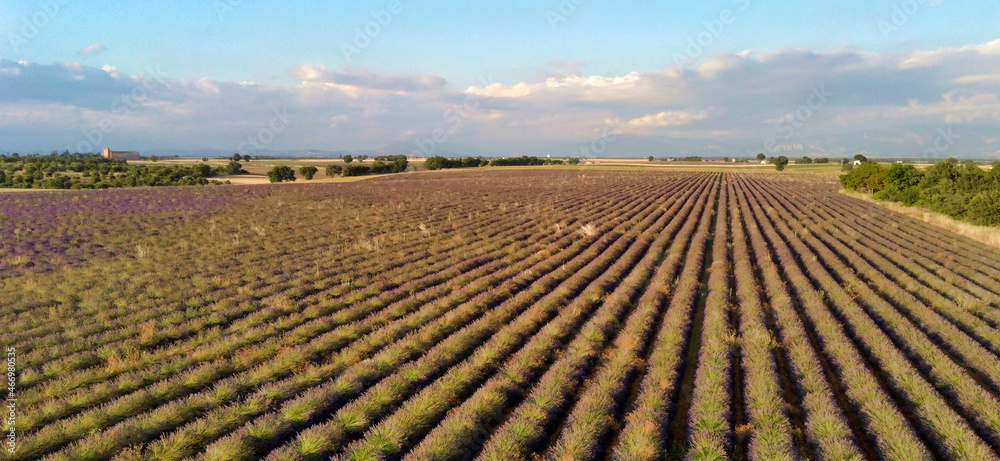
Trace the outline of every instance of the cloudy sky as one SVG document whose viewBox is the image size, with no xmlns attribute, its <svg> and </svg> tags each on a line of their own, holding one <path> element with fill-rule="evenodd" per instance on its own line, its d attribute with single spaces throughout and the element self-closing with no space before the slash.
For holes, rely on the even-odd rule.
<svg viewBox="0 0 1000 461">
<path fill-rule="evenodd" d="M 802 1 L 796 0 L 620 1 L 565 0 L 445 1 L 305 1 L 221 0 L 157 2 L 125 2 L 85 0 L 11 0 L 0 3 L 0 152 L 95 151 L 105 147 L 149 153 L 350 151 L 361 150 L 425 154 L 486 155 L 680 156 L 827 155 L 1000 157 L 1000 10 L 993 0 Z"/>
</svg>

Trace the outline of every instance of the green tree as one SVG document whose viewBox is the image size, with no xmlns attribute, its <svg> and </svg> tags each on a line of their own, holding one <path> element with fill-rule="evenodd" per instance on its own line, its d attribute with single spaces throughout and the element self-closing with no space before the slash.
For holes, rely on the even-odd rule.
<svg viewBox="0 0 1000 461">
<path fill-rule="evenodd" d="M 330 165 L 326 167 L 325 172 L 328 177 L 338 176 L 342 173 L 343 169 L 340 165 Z"/>
<path fill-rule="evenodd" d="M 773 162 L 775 166 L 777 171 L 783 171 L 788 164 L 790 160 L 785 156 L 780 156 L 773 159 Z"/>
<path fill-rule="evenodd" d="M 577 165 L 580 163 L 581 159 L 577 157 L 572 158 L 568 159 L 568 164 L 573 165 Z"/>
<path fill-rule="evenodd" d="M 319 171 L 317 167 L 313 166 L 304 166 L 299 168 L 299 173 L 307 180 L 312 180 L 315 174 Z"/>
<path fill-rule="evenodd" d="M 1000 191 L 996 189 L 982 192 L 976 195 L 969 201 L 966 213 L 966 218 L 974 224 L 988 226 L 996 226 L 1000 225 Z"/>
<path fill-rule="evenodd" d="M 758 161 L 763 161 L 768 157 L 763 153 L 758 153 L 756 157 Z"/>
<path fill-rule="evenodd" d="M 989 172 L 988 176 L 992 179 L 993 183 L 992 187 L 1000 189 L 1000 161 L 996 161 L 992 166 Z"/>
<path fill-rule="evenodd" d="M 358 161 L 362 163 L 370 157 L 367 155 L 359 155 L 358 157 Z"/>
<path fill-rule="evenodd" d="M 342 158 L 344 162 L 349 164 L 353 162 L 353 160 L 354 160 L 352 155 L 344 155 Z"/>
<path fill-rule="evenodd" d="M 868 161 L 867 157 L 861 154 L 858 154 L 853 157 L 853 158 L 855 161 L 859 161 L 863 163 Z"/>
<path fill-rule="evenodd" d="M 242 156 L 242 160 L 245 162 L 250 162 L 251 160 L 251 156 L 248 154 Z"/>
<path fill-rule="evenodd" d="M 434 156 L 426 159 L 423 166 L 429 170 L 436 170 L 443 169 L 449 161 L 445 157 L 439 156 Z"/>
<path fill-rule="evenodd" d="M 651 162 L 654 160 L 654 156 L 648 156 L 648 161 Z"/>
<path fill-rule="evenodd" d="M 885 174 L 884 180 L 886 187 L 895 187 L 899 189 L 904 189 L 918 186 L 921 182 L 924 174 L 913 165 L 909 165 L 895 164 L 888 169 Z"/>
<path fill-rule="evenodd" d="M 296 181 L 295 173 L 292 168 L 286 165 L 273 167 L 267 174 L 270 182 L 275 183 L 287 181 Z"/>
<path fill-rule="evenodd" d="M 882 190 L 885 186 L 885 181 L 886 169 L 877 163 L 873 162 L 865 162 L 852 170 L 847 174 L 840 177 L 841 183 L 844 188 L 850 190 L 858 190 L 864 192 L 877 192 Z"/>
<path fill-rule="evenodd" d="M 886 172 L 883 178 L 883 182 L 884 188 L 874 196 L 876 199 L 902 202 L 906 205 L 913 205 L 919 200 L 920 188 L 919 186 L 923 178 L 923 172 L 917 169 L 912 165 L 894 164 Z"/>
<path fill-rule="evenodd" d="M 242 158 L 241 154 L 235 152 L 231 158 L 232 161 L 236 161 L 238 162 L 242 160 Z"/>
<path fill-rule="evenodd" d="M 353 166 L 348 166 L 343 169 L 343 176 L 346 177 L 363 176 L 371 174 L 371 167 L 362 165 L 351 165 Z"/>
<path fill-rule="evenodd" d="M 926 170 L 924 176 L 921 186 L 925 188 L 933 187 L 942 182 L 954 183 L 958 178 L 961 173 L 954 162 L 946 160 L 938 162 L 933 166 Z"/>
<path fill-rule="evenodd" d="M 242 174 L 247 172 L 242 168 L 242 164 L 238 161 L 230 161 L 225 168 L 226 173 L 231 175 Z"/>
<path fill-rule="evenodd" d="M 813 159 L 807 156 L 804 156 L 798 160 L 797 163 L 802 164 L 809 164 L 813 163 Z"/>
<path fill-rule="evenodd" d="M 155 155 L 152 155 L 148 157 L 151 162 L 157 162 L 159 159 L 159 157 Z"/>
</svg>

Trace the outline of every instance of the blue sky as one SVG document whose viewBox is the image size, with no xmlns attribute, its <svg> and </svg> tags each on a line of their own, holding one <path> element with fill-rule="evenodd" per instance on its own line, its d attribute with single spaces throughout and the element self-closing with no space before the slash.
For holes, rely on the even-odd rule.
<svg viewBox="0 0 1000 461">
<path fill-rule="evenodd" d="M 927 154 L 943 129 L 958 129 L 944 155 L 994 155 L 1000 148 L 991 135 L 997 128 L 996 104 L 1000 10 L 990 1 L 909 0 L 892 2 L 743 0 L 659 2 L 648 1 L 598 2 L 587 0 L 453 2 L 331 1 L 270 2 L 249 0 L 130 2 L 57 0 L 15 1 L 0 3 L 0 150 L 44 151 L 101 144 L 140 149 L 411 150 L 432 141 L 435 153 L 572 153 L 601 140 L 610 147 L 589 150 L 595 155 L 740 154 L 748 150 L 837 155 L 855 152 L 890 155 Z M 817 108 L 805 103 L 821 86 L 834 96 Z M 273 112 L 294 113 L 279 133 L 273 129 Z M 121 98 L 134 92 L 138 84 L 142 92 L 122 111 Z M 155 85 L 141 86 L 143 77 L 155 77 Z"/>
</svg>

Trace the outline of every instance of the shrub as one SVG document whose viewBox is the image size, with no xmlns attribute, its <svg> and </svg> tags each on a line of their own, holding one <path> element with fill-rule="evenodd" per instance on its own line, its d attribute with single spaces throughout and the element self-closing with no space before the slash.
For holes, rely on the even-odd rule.
<svg viewBox="0 0 1000 461">
<path fill-rule="evenodd" d="M 885 173 L 883 177 L 883 189 L 875 195 L 876 199 L 902 202 L 908 206 L 914 204 L 918 201 L 920 194 L 920 184 L 923 178 L 923 173 L 912 165 L 906 165 L 896 164 L 889 168 Z"/>
<path fill-rule="evenodd" d="M 447 169 L 456 168 L 473 168 L 486 166 L 492 163 L 480 157 L 468 157 L 451 159 L 441 156 L 429 157 L 425 162 L 425 167 L 429 170 Z"/>
<path fill-rule="evenodd" d="M 338 165 L 329 165 L 328 167 L 327 165 L 325 172 L 328 177 L 337 176 L 341 174 L 344 168 Z"/>
<path fill-rule="evenodd" d="M 243 174 L 247 172 L 243 169 L 241 163 L 238 161 L 230 161 L 225 168 L 225 172 L 230 175 Z"/>
<path fill-rule="evenodd" d="M 943 181 L 955 181 L 958 177 L 960 173 L 954 162 L 948 161 L 942 161 L 937 163 L 926 171 L 921 185 L 926 188 L 929 188 L 937 185 Z"/>
<path fill-rule="evenodd" d="M 522 157 L 504 158 L 494 158 L 489 161 L 489 166 L 536 166 L 543 165 L 544 161 L 540 158 L 531 156 L 520 156 Z"/>
<path fill-rule="evenodd" d="M 917 203 L 928 208 L 932 211 L 944 214 L 957 219 L 964 219 L 968 203 L 975 194 L 964 193 L 964 194 L 953 191 L 948 191 L 952 188 L 946 187 L 934 187 L 936 188 L 925 189 L 921 191 Z"/>
<path fill-rule="evenodd" d="M 315 174 L 319 171 L 317 167 L 313 166 L 304 166 L 299 168 L 299 173 L 307 180 L 312 180 Z"/>
<path fill-rule="evenodd" d="M 271 183 L 274 183 L 288 181 L 295 181 L 296 177 L 294 172 L 291 167 L 284 165 L 280 166 L 277 166 L 268 172 L 268 177 Z"/>
<path fill-rule="evenodd" d="M 878 192 L 884 188 L 884 180 L 886 172 L 885 168 L 874 162 L 864 162 L 859 166 L 851 170 L 847 175 L 841 176 L 841 183 L 844 188 L 850 190 L 858 190 L 866 192 Z"/>
<path fill-rule="evenodd" d="M 424 162 L 424 166 L 429 170 L 437 170 L 445 168 L 445 164 L 449 160 L 441 156 L 433 156 L 435 157 L 430 157 Z"/>
<path fill-rule="evenodd" d="M 392 159 L 385 157 L 377 157 L 371 168 L 371 174 L 386 174 L 404 172 L 408 166 L 408 161 L 405 156 L 390 156 Z"/>
<path fill-rule="evenodd" d="M 889 168 L 884 177 L 884 182 L 887 187 L 893 186 L 899 189 L 904 189 L 919 186 L 923 178 L 923 173 L 917 169 L 914 165 L 906 165 L 896 164 Z"/>
<path fill-rule="evenodd" d="M 371 167 L 367 166 L 359 165 L 349 165 L 344 167 L 342 173 L 344 177 L 362 176 L 371 174 Z"/>
<path fill-rule="evenodd" d="M 780 156 L 773 159 L 773 163 L 774 163 L 777 171 L 783 171 L 788 164 L 790 160 L 785 156 Z"/>
<path fill-rule="evenodd" d="M 971 222 L 978 225 L 995 226 L 1000 225 L 1000 190 L 990 190 L 978 194 L 969 201 L 966 213 L 966 218 Z"/>
<path fill-rule="evenodd" d="M 903 189 L 888 186 L 884 189 L 874 195 L 877 200 L 892 201 L 900 202 L 907 206 L 912 206 L 916 204 L 920 198 L 920 188 L 918 187 Z"/>
<path fill-rule="evenodd" d="M 404 161 L 408 160 L 406 155 L 381 155 L 374 158 L 375 161 L 388 162 Z"/>
</svg>

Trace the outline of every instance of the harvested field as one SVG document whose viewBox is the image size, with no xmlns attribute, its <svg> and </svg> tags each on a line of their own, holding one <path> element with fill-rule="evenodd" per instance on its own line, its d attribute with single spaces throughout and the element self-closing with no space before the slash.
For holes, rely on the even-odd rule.
<svg viewBox="0 0 1000 461">
<path fill-rule="evenodd" d="M 646 460 L 657 459 L 1000 459 L 1000 251 L 839 192 L 835 176 L 594 169 L 468 171 L 401 175 L 351 183 L 11 194 L 0 203 L 0 346 L 17 346 L 17 451 L 8 459 L 132 459 Z"/>
</svg>

